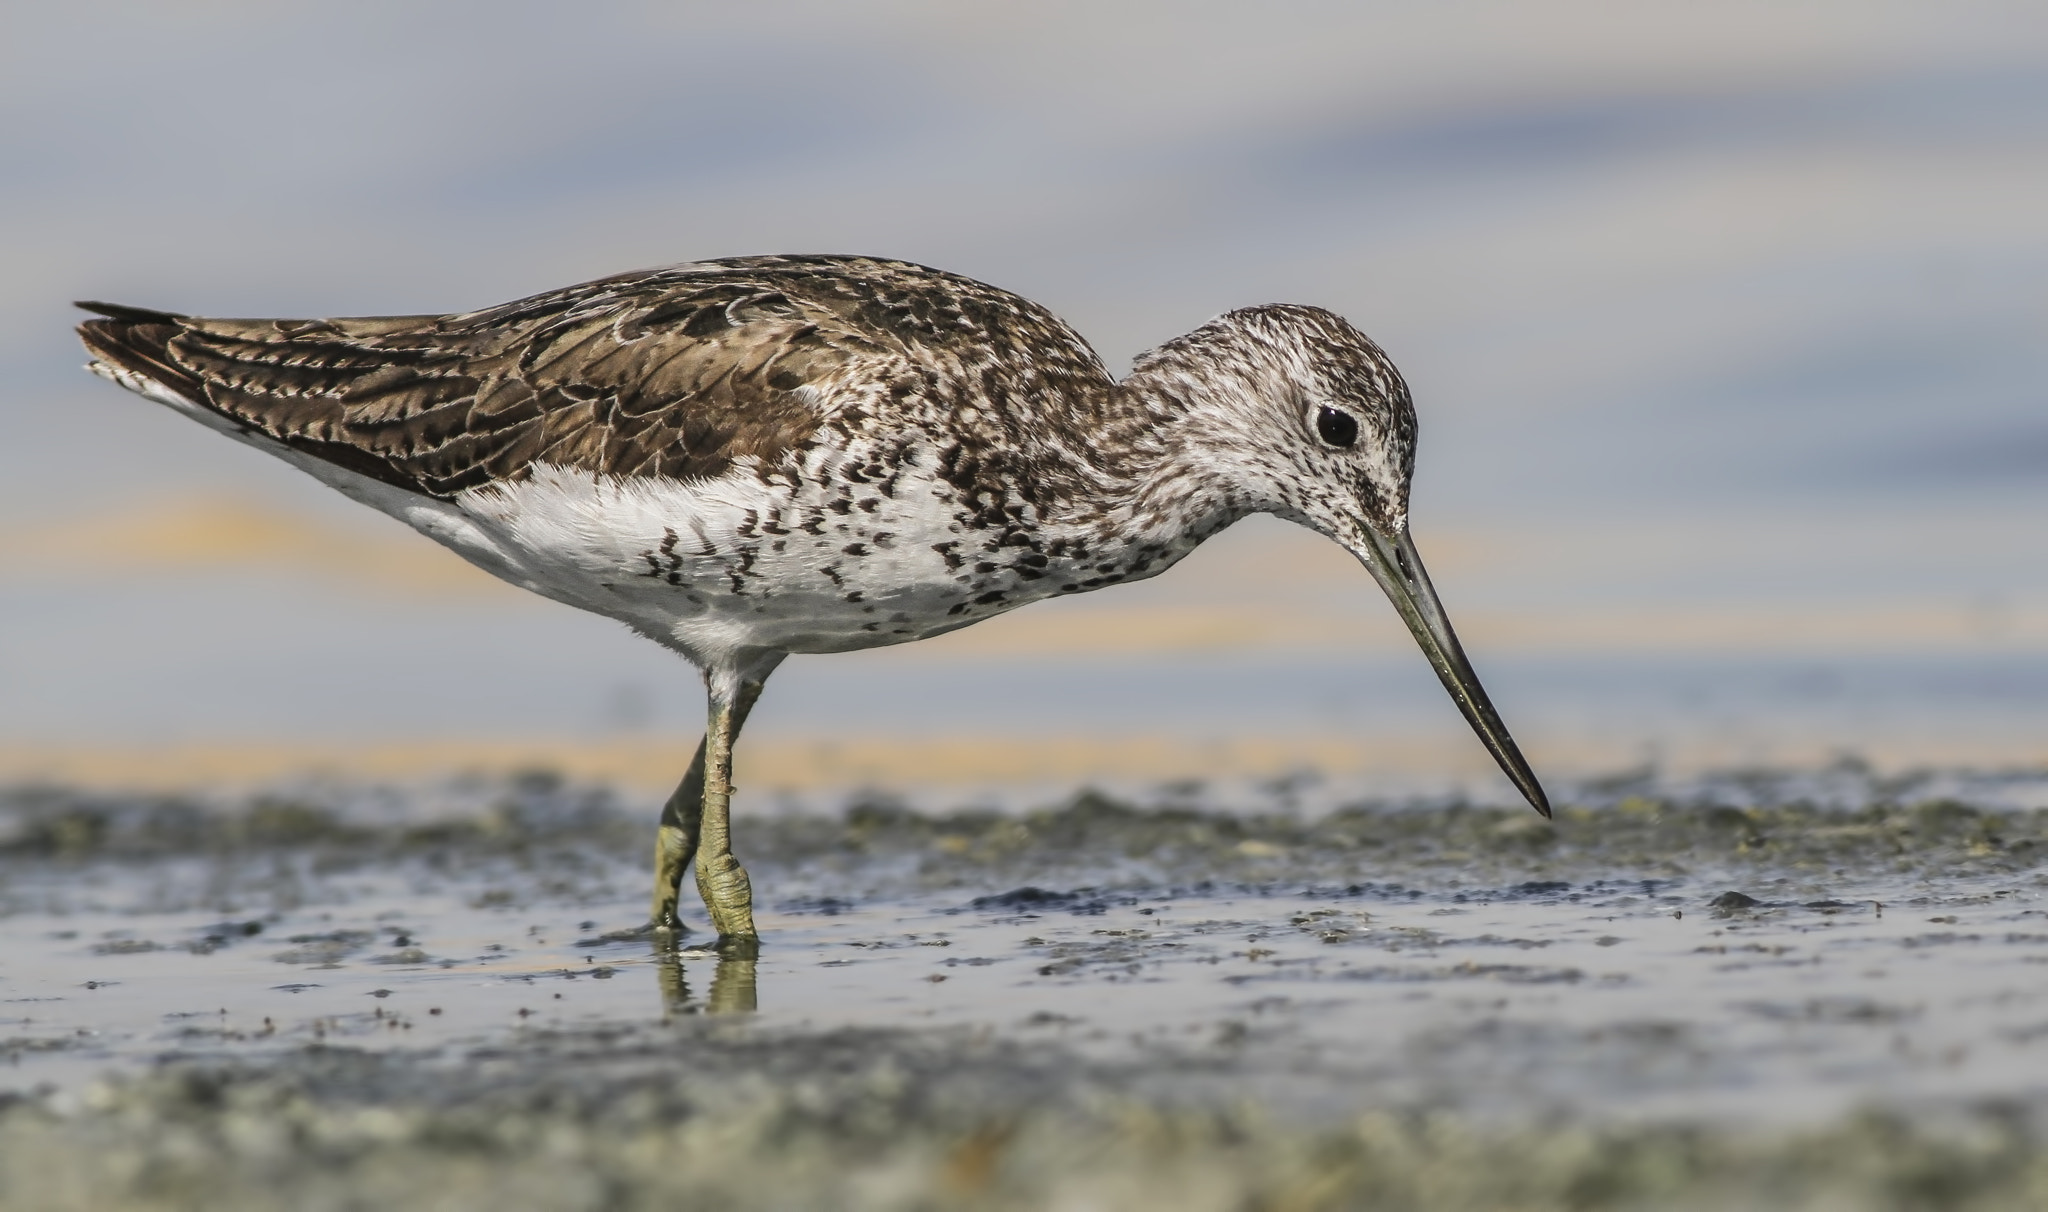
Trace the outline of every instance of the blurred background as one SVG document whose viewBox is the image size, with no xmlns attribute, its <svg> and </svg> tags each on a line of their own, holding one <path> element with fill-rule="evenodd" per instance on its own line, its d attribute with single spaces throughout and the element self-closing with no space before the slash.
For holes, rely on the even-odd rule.
<svg viewBox="0 0 2048 1212">
<path fill-rule="evenodd" d="M 859 251 L 944 266 L 1021 292 L 1073 321 L 1119 373 L 1134 354 L 1236 305 L 1286 300 L 1334 307 L 1384 344 L 1412 382 L 1423 421 L 1414 528 L 1482 675 L 1539 769 L 1559 774 L 1860 757 L 1879 766 L 2048 762 L 2048 9 L 2037 3 L 1724 2 L 1372 3 L 673 3 L 9 3 L 0 14 L 0 776 L 168 785 L 319 769 L 382 776 L 464 765 L 548 763 L 651 787 L 674 780 L 702 722 L 692 670 L 612 623 L 520 593 L 287 467 L 83 373 L 68 300 L 98 298 L 204 314 L 312 316 L 464 310 L 628 268 L 750 252 Z M 1314 535 L 1254 518 L 1157 581 L 1034 608 L 910 648 L 794 660 L 776 678 L 742 749 L 742 785 L 783 794 L 862 783 L 974 786 L 1327 772 L 1385 787 L 1449 785 L 1512 800 L 1364 571 Z"/>
</svg>

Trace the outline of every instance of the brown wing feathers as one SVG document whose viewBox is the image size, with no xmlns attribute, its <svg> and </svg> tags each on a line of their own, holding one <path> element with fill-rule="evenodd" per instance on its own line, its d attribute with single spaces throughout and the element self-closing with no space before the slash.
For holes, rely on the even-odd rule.
<svg viewBox="0 0 2048 1212">
<path fill-rule="evenodd" d="M 307 321 L 201 319 L 116 305 L 80 304 L 104 316 L 79 327 L 93 354 L 285 444 L 405 489 L 441 498 L 495 481 L 521 478 L 541 462 L 608 475 L 692 478 L 719 474 L 741 455 L 771 461 L 810 436 L 820 419 L 816 404 L 796 390 L 840 370 L 865 344 L 820 312 L 758 282 L 693 278 L 659 271 L 593 283 L 466 315 Z"/>
</svg>

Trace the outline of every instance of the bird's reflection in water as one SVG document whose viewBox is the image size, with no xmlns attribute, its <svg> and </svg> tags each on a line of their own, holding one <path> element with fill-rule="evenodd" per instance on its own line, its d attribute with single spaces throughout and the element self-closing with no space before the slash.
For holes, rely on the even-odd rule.
<svg viewBox="0 0 2048 1212">
<path fill-rule="evenodd" d="M 688 1014 L 752 1013 L 758 1009 L 755 958 L 686 955 L 673 951 L 658 954 L 656 962 L 657 978 L 666 1014 L 671 1017 Z M 695 962 L 713 963 L 707 997 L 700 1001 L 693 997 L 686 970 L 685 958 Z"/>
</svg>

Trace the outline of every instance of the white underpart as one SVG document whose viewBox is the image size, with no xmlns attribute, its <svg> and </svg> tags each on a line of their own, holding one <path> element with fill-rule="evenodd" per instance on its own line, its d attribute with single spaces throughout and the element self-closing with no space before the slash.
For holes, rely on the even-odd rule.
<svg viewBox="0 0 2048 1212">
<path fill-rule="evenodd" d="M 845 651 L 923 638 L 972 621 L 946 614 L 961 594 L 959 579 L 932 545 L 958 536 L 938 482 L 930 475 L 905 474 L 876 510 L 835 514 L 826 469 L 844 458 L 839 452 L 816 451 L 807 467 L 765 474 L 752 460 L 742 460 L 720 477 L 688 482 L 651 478 L 617 479 L 541 464 L 524 480 L 467 491 L 456 499 L 462 509 L 502 549 L 516 553 L 535 591 L 618 619 L 707 665 L 722 663 L 749 649 L 803 652 Z M 800 523 L 819 517 L 822 534 L 807 533 Z"/>
</svg>

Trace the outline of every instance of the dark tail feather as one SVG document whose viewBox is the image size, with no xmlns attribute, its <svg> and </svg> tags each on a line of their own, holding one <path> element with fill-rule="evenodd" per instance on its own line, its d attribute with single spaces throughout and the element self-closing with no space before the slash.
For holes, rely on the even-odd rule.
<svg viewBox="0 0 2048 1212">
<path fill-rule="evenodd" d="M 189 332 L 190 318 L 178 314 L 97 302 L 81 302 L 77 306 L 104 316 L 77 325 L 78 336 L 97 362 L 163 386 L 195 405 L 213 411 L 244 430 L 261 432 L 268 438 L 367 477 L 422 495 L 434 495 L 415 477 L 374 452 L 347 443 L 318 438 L 284 424 L 266 422 L 260 409 L 236 410 L 233 401 L 249 402 L 230 388 L 224 389 L 229 401 L 218 399 L 201 373 L 180 362 L 172 347 Z"/>
<path fill-rule="evenodd" d="M 74 306 L 114 320 L 132 323 L 155 324 L 175 324 L 186 318 L 182 315 L 162 311 L 96 301 L 76 301 Z"/>
<path fill-rule="evenodd" d="M 169 344 L 179 334 L 184 317 L 170 313 L 95 302 L 78 304 L 108 318 L 88 320 L 77 326 L 78 334 L 90 353 L 98 360 L 159 383 L 198 403 L 208 403 L 203 383 L 187 369 L 178 365 L 170 355 Z"/>
</svg>

